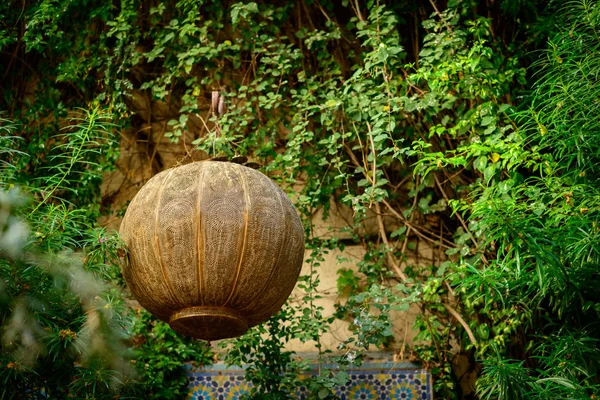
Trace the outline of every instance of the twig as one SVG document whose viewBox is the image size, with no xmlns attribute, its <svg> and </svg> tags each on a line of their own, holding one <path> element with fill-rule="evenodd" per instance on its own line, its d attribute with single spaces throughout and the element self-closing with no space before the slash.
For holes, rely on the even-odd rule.
<svg viewBox="0 0 600 400">
<path fill-rule="evenodd" d="M 448 182 L 451 182 L 452 184 L 452 179 L 457 176 L 461 174 L 466 169 L 462 168 L 459 171 L 454 174 L 450 176 L 445 177 L 447 178 L 441 183 L 444 184 Z"/>
<path fill-rule="evenodd" d="M 149 165 L 152 170 L 152 165 L 156 156 L 160 143 L 165 136 L 168 123 L 165 119 L 164 123 L 158 142 L 156 142 L 151 156 L 149 161 Z"/>
<path fill-rule="evenodd" d="M 365 20 L 360 10 L 360 6 L 358 0 L 353 1 L 355 2 L 350 1 L 351 6 L 355 12 L 358 18 L 361 22 L 364 22 Z"/>
<path fill-rule="evenodd" d="M 330 18 L 319 2 L 318 0 L 316 2 L 316 3 L 321 12 L 327 20 L 327 21 L 332 22 Z"/>
<path fill-rule="evenodd" d="M 445 303 L 442 303 L 442 304 L 450 314 L 456 318 L 458 322 L 462 325 L 470 339 L 473 345 L 476 347 L 477 345 L 475 337 L 472 331 L 466 322 L 460 315 L 460 314 L 449 305 Z"/>
<path fill-rule="evenodd" d="M 408 244 L 409 238 L 412 229 L 409 225 L 407 228 L 407 230 L 405 235 L 405 239 L 402 246 L 401 251 L 402 253 L 406 253 L 406 249 Z"/>
<path fill-rule="evenodd" d="M 365 147 L 366 147 L 362 142 L 361 138 L 355 123 L 353 121 L 352 124 L 357 137 L 357 139 L 359 143 L 359 149 L 360 147 L 363 163 L 362 168 L 366 171 L 368 168 L 365 162 L 366 158 L 367 158 L 364 152 Z M 350 148 L 346 145 L 344 145 L 348 153 L 351 157 L 356 166 L 360 167 L 360 164 L 356 158 L 356 157 Z"/>
<path fill-rule="evenodd" d="M 313 30 L 316 30 L 316 28 L 314 24 L 310 15 L 310 13 L 304 1 L 301 2 L 306 15 L 307 19 L 311 26 Z"/>
<path fill-rule="evenodd" d="M 442 242 L 443 238 L 443 222 L 441 218 L 440 217 L 439 224 L 439 237 L 440 243 Z M 438 251 L 438 261 L 440 267 L 442 263 L 442 248 L 443 247 L 439 246 Z"/>
<path fill-rule="evenodd" d="M 418 236 L 427 241 L 433 244 L 438 244 L 446 248 L 454 248 L 455 246 L 451 243 L 444 239 L 444 240 L 452 245 L 448 245 L 430 238 L 422 233 L 409 221 L 405 218 L 398 212 L 384 199 L 382 201 L 391 212 L 399 219 Z M 361 167 L 360 163 L 350 148 L 346 145 L 343 145 L 352 161 L 357 167 Z M 366 170 L 365 166 L 362 166 L 363 170 L 363 175 L 368 182 L 373 183 L 373 180 L 366 174 Z M 437 234 L 431 232 L 427 232 L 429 233 L 437 236 Z"/>
<path fill-rule="evenodd" d="M 184 132 L 182 140 L 183 145 L 185 153 L 186 153 L 185 158 L 190 157 L 192 156 L 188 149 L 187 148 L 186 144 L 187 138 L 187 134 L 188 133 Z"/>
<path fill-rule="evenodd" d="M 442 15 L 438 8 L 433 0 L 429 0 L 431 4 L 436 12 L 438 16 L 442 21 L 446 27 L 451 33 L 453 32 L 452 29 L 447 23 L 445 19 Z"/>
<path fill-rule="evenodd" d="M 385 245 L 386 246 L 388 262 L 392 265 L 396 273 L 402 280 L 406 283 L 407 277 L 403 272 L 395 261 L 393 256 L 390 252 L 389 246 L 389 242 L 386 234 L 382 216 L 381 213 L 381 209 L 378 201 L 375 205 L 377 213 L 377 219 L 380 231 L 380 234 Z"/>
<path fill-rule="evenodd" d="M 459 220 L 462 226 L 466 233 L 468 233 L 476 248 L 479 249 L 479 245 L 477 241 L 472 233 L 468 228 L 464 220 L 458 211 L 455 214 Z M 443 188 L 440 182 L 438 177 L 434 173 L 434 177 L 436 184 L 441 192 L 445 200 L 449 203 L 449 198 Z M 487 265 L 489 264 L 488 260 L 482 252 L 481 257 L 483 262 Z"/>
<path fill-rule="evenodd" d="M 376 184 L 377 159 L 377 157 L 375 145 L 374 141 L 370 124 L 367 121 L 367 127 L 369 132 L 368 136 L 369 136 L 372 152 L 373 157 L 372 166 L 372 181 L 373 193 L 375 192 Z"/>
<path fill-rule="evenodd" d="M 435 240 L 430 238 L 419 231 L 416 227 L 397 211 L 384 199 L 382 201 L 390 211 L 408 227 L 414 231 L 416 235 L 429 242 L 434 244 L 438 244 L 446 248 L 454 248 L 453 246 L 449 246 L 443 243 L 439 243 Z"/>
<path fill-rule="evenodd" d="M 197 113 L 195 115 L 200 119 L 202 123 L 204 128 L 206 129 L 208 133 L 210 133 L 210 129 L 207 125 L 205 119 Z"/>
</svg>

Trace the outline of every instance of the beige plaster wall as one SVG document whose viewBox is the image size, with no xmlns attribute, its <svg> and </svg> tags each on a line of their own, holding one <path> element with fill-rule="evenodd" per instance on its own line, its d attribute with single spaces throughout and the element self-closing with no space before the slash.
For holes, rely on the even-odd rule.
<svg viewBox="0 0 600 400">
<path fill-rule="evenodd" d="M 324 307 L 323 314 L 327 318 L 335 313 L 335 304 L 347 300 L 342 296 L 337 295 L 337 271 L 342 268 L 357 271 L 356 263 L 338 260 L 339 256 L 349 259 L 360 260 L 364 254 L 364 249 L 360 246 L 347 246 L 343 252 L 335 251 L 329 253 L 324 256 L 324 261 L 318 269 L 320 281 L 318 292 L 323 298 L 316 300 L 315 305 Z M 386 351 L 401 352 L 411 345 L 416 332 L 411 328 L 418 312 L 416 307 L 405 313 L 393 312 L 391 316 L 394 323 L 394 340 L 391 345 Z M 331 325 L 330 330 L 320 339 L 324 350 L 337 351 L 337 346 L 351 335 L 351 320 L 342 320 L 336 319 Z M 315 351 L 315 342 L 302 343 L 299 339 L 290 342 L 287 348 L 298 352 L 306 352 Z M 289 298 L 293 304 L 301 304 L 304 293 L 297 287 Z M 305 263 L 302 273 L 306 274 L 310 273 L 310 266 Z"/>
</svg>

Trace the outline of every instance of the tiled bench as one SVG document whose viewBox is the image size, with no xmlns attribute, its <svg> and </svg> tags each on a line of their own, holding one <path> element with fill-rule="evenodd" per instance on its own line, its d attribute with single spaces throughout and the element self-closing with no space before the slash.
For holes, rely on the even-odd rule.
<svg viewBox="0 0 600 400">
<path fill-rule="evenodd" d="M 359 367 L 347 371 L 350 379 L 344 386 L 337 386 L 335 390 L 338 397 L 343 400 L 364 399 L 375 400 L 392 399 L 433 400 L 430 374 L 425 370 L 419 369 L 414 365 L 406 363 L 380 362 L 368 362 Z M 223 400 L 238 399 L 244 394 L 248 393 L 251 383 L 244 381 L 244 368 L 232 367 L 227 368 L 224 364 L 218 363 L 212 366 L 196 370 L 189 370 L 189 399 L 200 400 Z M 299 387 L 296 393 L 297 399 L 307 399 L 309 394 L 306 387 Z M 316 364 L 313 373 L 317 374 Z"/>
</svg>

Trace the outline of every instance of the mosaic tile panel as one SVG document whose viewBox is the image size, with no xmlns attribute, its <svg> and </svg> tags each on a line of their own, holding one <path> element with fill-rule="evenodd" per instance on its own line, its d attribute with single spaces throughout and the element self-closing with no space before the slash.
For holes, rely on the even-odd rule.
<svg viewBox="0 0 600 400">
<path fill-rule="evenodd" d="M 414 400 L 428 400 L 433 399 L 430 374 L 425 370 L 418 369 L 413 365 L 405 363 L 379 362 L 363 363 L 360 368 L 348 370 L 349 379 L 346 385 L 336 387 L 336 394 L 342 400 L 364 399 L 369 400 L 399 399 Z M 227 368 L 222 364 L 217 364 L 204 369 L 192 370 L 188 373 L 189 385 L 188 399 L 199 400 L 233 400 L 238 399 L 250 390 L 251 383 L 244 381 L 244 369 L 236 367 Z M 299 387 L 296 394 L 298 399 L 308 399 L 309 392 L 306 387 Z M 312 374 L 317 375 L 316 365 Z"/>
</svg>

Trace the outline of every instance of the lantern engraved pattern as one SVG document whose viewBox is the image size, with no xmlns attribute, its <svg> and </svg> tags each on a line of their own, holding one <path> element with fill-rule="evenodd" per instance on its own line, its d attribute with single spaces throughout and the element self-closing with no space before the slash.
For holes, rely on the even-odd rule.
<svg viewBox="0 0 600 400">
<path fill-rule="evenodd" d="M 129 205 L 120 228 L 120 233 L 128 248 L 128 260 L 123 266 L 124 277 L 139 303 L 156 317 L 169 323 L 173 329 L 181 333 L 206 340 L 213 340 L 242 335 L 248 328 L 266 320 L 279 310 L 293 289 L 301 269 L 304 252 L 303 230 L 300 219 L 287 195 L 267 177 L 258 171 L 234 163 L 205 161 L 189 164 L 164 171 L 151 178 L 140 190 Z"/>
</svg>

